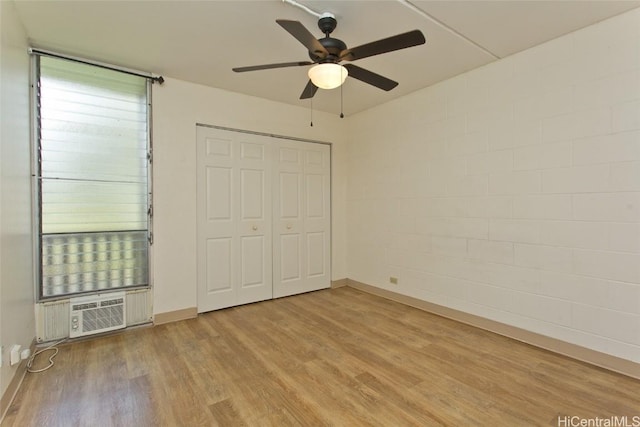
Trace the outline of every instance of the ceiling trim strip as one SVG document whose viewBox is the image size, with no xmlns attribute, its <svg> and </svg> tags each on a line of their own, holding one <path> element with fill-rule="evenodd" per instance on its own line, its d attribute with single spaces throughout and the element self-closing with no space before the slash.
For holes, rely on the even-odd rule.
<svg viewBox="0 0 640 427">
<path fill-rule="evenodd" d="M 485 53 L 491 56 L 495 59 L 501 59 L 499 56 L 483 46 L 472 40 L 463 34 L 441 21 L 424 11 L 412 3 L 408 0 L 397 0 L 397 1 L 421 16 L 425 18 L 445 30 L 468 43 L 481 50 Z"/>
</svg>

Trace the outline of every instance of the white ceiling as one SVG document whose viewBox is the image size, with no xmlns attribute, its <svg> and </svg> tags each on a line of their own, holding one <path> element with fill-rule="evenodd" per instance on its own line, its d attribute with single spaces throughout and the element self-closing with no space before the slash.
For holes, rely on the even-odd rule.
<svg viewBox="0 0 640 427">
<path fill-rule="evenodd" d="M 239 73 L 231 72 L 231 67 L 308 60 L 307 50 L 274 21 L 278 19 L 300 20 L 316 37 L 321 37 L 316 18 L 301 9 L 278 0 L 190 1 L 179 0 L 169 1 L 144 0 L 130 1 L 35 1 L 15 0 L 16 8 L 33 46 L 52 50 L 294 105 L 309 106 L 309 101 L 298 100 L 307 81 L 306 66 Z M 349 78 L 343 88 L 345 114 L 353 114 L 562 35 L 640 6 L 640 0 L 562 1 L 436 1 L 410 0 L 417 11 L 398 1 L 298 1 L 318 12 L 333 12 L 339 25 L 332 35 L 351 47 L 419 28 L 427 39 L 427 44 L 356 61 L 357 65 L 400 82 L 394 90 L 387 92 Z M 330 91 L 319 90 L 313 101 L 313 108 L 338 114 L 340 110 L 340 89 Z"/>
</svg>

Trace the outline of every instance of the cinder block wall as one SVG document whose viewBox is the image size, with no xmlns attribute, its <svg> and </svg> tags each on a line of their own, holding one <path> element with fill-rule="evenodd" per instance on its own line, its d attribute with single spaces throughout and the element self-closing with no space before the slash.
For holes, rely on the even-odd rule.
<svg viewBox="0 0 640 427">
<path fill-rule="evenodd" d="M 557 39 L 352 117 L 348 164 L 348 277 L 354 280 L 512 325 L 640 363 L 640 10 L 636 10 Z M 390 284 L 389 276 L 399 277 L 398 285 Z"/>
</svg>

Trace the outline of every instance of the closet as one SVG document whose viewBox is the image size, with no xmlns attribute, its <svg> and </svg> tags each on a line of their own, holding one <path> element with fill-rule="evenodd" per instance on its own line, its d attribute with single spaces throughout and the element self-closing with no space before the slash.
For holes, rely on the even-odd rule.
<svg viewBox="0 0 640 427">
<path fill-rule="evenodd" d="M 321 144 L 197 125 L 197 253 L 198 313 L 330 287 L 330 145 Z"/>
</svg>

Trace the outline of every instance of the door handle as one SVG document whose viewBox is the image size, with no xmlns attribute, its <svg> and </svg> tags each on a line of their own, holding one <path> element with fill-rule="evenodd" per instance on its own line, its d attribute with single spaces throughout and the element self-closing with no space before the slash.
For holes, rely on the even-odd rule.
<svg viewBox="0 0 640 427">
<path fill-rule="evenodd" d="M 292 226 L 291 224 L 287 224 L 286 226 L 287 230 L 289 230 L 293 227 Z"/>
<path fill-rule="evenodd" d="M 253 227 L 252 225 L 252 230 L 254 231 L 258 230 L 258 228 L 255 224 Z"/>
</svg>

